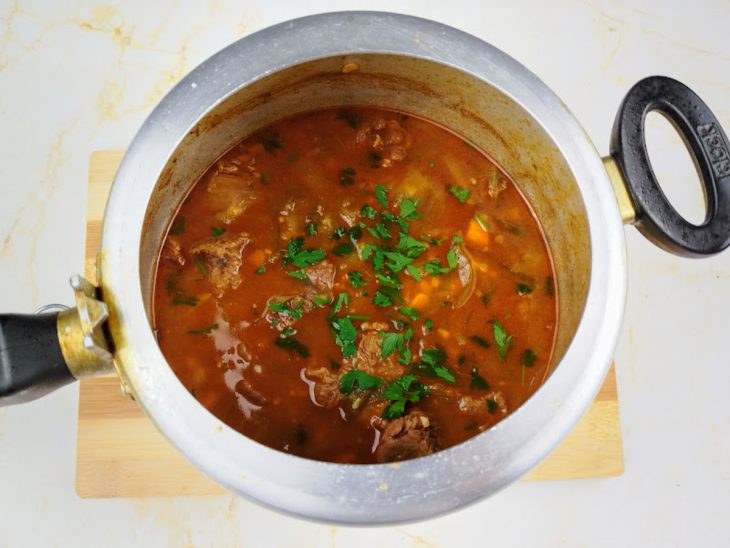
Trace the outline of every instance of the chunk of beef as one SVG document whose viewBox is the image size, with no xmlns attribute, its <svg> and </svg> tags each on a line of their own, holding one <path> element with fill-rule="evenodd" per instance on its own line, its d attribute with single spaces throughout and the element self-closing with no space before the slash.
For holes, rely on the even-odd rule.
<svg viewBox="0 0 730 548">
<path fill-rule="evenodd" d="M 328 408 L 334 408 L 339 404 L 343 396 L 339 389 L 339 375 L 324 366 L 314 370 L 306 370 L 304 373 L 310 387 L 310 397 L 317 406 Z"/>
<path fill-rule="evenodd" d="M 185 265 L 186 260 L 181 248 L 181 245 L 178 239 L 171 235 L 164 244 L 161 256 L 164 259 L 180 265 L 181 266 Z"/>
<path fill-rule="evenodd" d="M 355 138 L 357 142 L 367 141 L 375 153 L 374 159 L 374 163 L 380 167 L 390 167 L 395 162 L 404 160 L 412 143 L 412 140 L 408 132 L 395 120 L 386 120 L 381 117 L 369 123 L 364 125 L 357 133 Z"/>
<path fill-rule="evenodd" d="M 387 381 L 390 381 L 403 374 L 403 367 L 398 364 L 394 354 L 391 355 L 384 359 L 381 357 L 382 347 L 382 339 L 379 334 L 388 329 L 388 325 L 383 322 L 364 322 L 361 326 L 362 334 L 357 344 L 357 352 L 355 356 L 345 361 L 349 367 L 358 369 L 368 374 L 377 376 Z"/>
<path fill-rule="evenodd" d="M 431 454 L 438 450 L 438 441 L 431 420 L 424 414 L 416 409 L 399 418 L 388 420 L 376 419 L 373 424 L 381 430 L 381 437 L 375 452 L 376 459 L 381 463 L 405 460 L 419 457 Z"/>
<path fill-rule="evenodd" d="M 202 256 L 207 269 L 209 280 L 213 285 L 219 298 L 227 288 L 236 289 L 242 283 L 239 271 L 242 263 L 242 256 L 243 250 L 250 240 L 248 234 L 242 233 L 237 236 L 231 236 L 217 237 L 206 240 L 192 247 L 189 253 Z"/>
<path fill-rule="evenodd" d="M 214 216 L 217 221 L 225 224 L 229 224 L 246 211 L 250 204 L 257 199 L 257 194 L 253 189 L 254 176 L 247 172 L 231 174 L 233 163 L 229 167 L 223 168 L 227 171 L 217 173 L 208 182 L 207 189 L 209 201 L 213 209 L 217 211 Z"/>
<path fill-rule="evenodd" d="M 315 265 L 308 267 L 304 271 L 310 281 L 314 286 L 323 291 L 331 290 L 334 285 L 336 270 L 335 266 L 327 261 L 323 261 Z"/>
<path fill-rule="evenodd" d="M 501 192 L 505 190 L 507 186 L 507 182 L 495 169 L 490 175 L 488 179 L 488 192 L 489 196 L 493 198 L 497 198 Z"/>
</svg>

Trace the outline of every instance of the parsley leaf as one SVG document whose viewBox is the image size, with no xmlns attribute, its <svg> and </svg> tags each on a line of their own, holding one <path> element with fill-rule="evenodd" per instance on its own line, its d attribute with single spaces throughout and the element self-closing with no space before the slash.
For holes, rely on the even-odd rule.
<svg viewBox="0 0 730 548">
<path fill-rule="evenodd" d="M 521 296 L 523 296 L 529 294 L 533 292 L 533 288 L 530 285 L 522 283 L 518 283 L 516 286 L 517 294 Z"/>
<path fill-rule="evenodd" d="M 455 196 L 459 202 L 459 203 L 464 204 L 469 196 L 470 194 L 469 189 L 459 187 L 455 185 L 449 186 L 449 193 Z"/>
<path fill-rule="evenodd" d="M 331 318 L 330 325 L 334 331 L 336 344 L 341 348 L 344 358 L 348 358 L 354 356 L 358 352 L 354 342 L 357 336 L 357 332 L 349 317 L 348 316 Z"/>
<path fill-rule="evenodd" d="M 493 334 L 497 348 L 496 348 L 500 361 L 505 361 L 507 352 L 512 342 L 512 335 L 508 335 L 498 320 L 493 320 Z"/>
<path fill-rule="evenodd" d="M 419 201 L 409 198 L 403 198 L 400 203 L 400 211 L 399 216 L 403 219 L 409 220 L 413 220 L 421 217 L 421 213 L 417 212 L 416 209 Z"/>
<path fill-rule="evenodd" d="M 214 322 L 214 324 L 204 328 L 193 330 L 188 330 L 187 333 L 193 335 L 205 335 L 209 334 L 213 331 L 218 328 L 218 324 Z"/>
<path fill-rule="evenodd" d="M 487 408 L 489 413 L 494 415 L 498 408 L 497 401 L 493 398 L 488 398 L 486 401 Z"/>
<path fill-rule="evenodd" d="M 299 300 L 296 305 L 292 309 L 290 302 L 270 302 L 268 308 L 273 312 L 275 312 L 280 314 L 287 315 L 294 319 L 301 319 L 303 312 L 303 301 Z"/>
<path fill-rule="evenodd" d="M 286 338 L 277 337 L 274 341 L 275 346 L 285 350 L 299 354 L 302 358 L 306 358 L 310 356 L 310 353 L 307 347 L 299 341 L 293 336 L 290 336 Z"/>
<path fill-rule="evenodd" d="M 384 185 L 378 183 L 375 187 L 375 196 L 378 203 L 384 208 L 388 208 L 387 189 Z"/>
<path fill-rule="evenodd" d="M 488 348 L 491 346 L 489 342 L 490 341 L 488 341 L 482 337 L 477 335 L 474 335 L 469 337 L 469 341 L 470 340 L 476 344 L 484 348 Z"/>
<path fill-rule="evenodd" d="M 419 367 L 422 371 L 429 375 L 438 377 L 451 383 L 456 383 L 456 380 L 452 370 L 445 365 L 446 355 L 440 348 L 432 348 L 430 349 L 424 349 L 421 353 L 421 358 L 423 362 Z"/>
<path fill-rule="evenodd" d="M 378 337 L 382 339 L 381 348 L 381 358 L 385 359 L 397 350 L 402 350 L 404 342 L 404 334 L 397 332 L 379 332 Z"/>
<path fill-rule="evenodd" d="M 304 268 L 315 264 L 325 259 L 326 257 L 326 252 L 321 249 L 303 249 L 304 237 L 297 237 L 289 240 L 285 262 L 292 264 L 299 268 Z"/>
<path fill-rule="evenodd" d="M 397 250 L 404 251 L 406 256 L 410 258 L 415 258 L 417 257 L 428 248 L 428 244 L 427 244 L 402 232 L 399 235 L 399 241 L 396 247 Z"/>
<path fill-rule="evenodd" d="M 470 388 L 473 390 L 489 390 L 490 388 L 488 383 L 479 373 L 476 367 L 471 369 L 471 375 Z"/>
<path fill-rule="evenodd" d="M 452 248 L 450 248 L 447 253 L 447 262 L 450 270 L 451 269 L 452 270 L 457 267 L 458 261 L 458 259 L 455 250 Z"/>
<path fill-rule="evenodd" d="M 408 265 L 413 262 L 413 259 L 406 256 L 399 252 L 387 251 L 383 251 L 382 253 L 389 261 L 387 265 L 390 270 L 395 273 L 399 272 Z"/>
<path fill-rule="evenodd" d="M 443 274 L 448 273 L 450 269 L 447 267 L 442 267 L 438 259 L 433 259 L 423 264 L 423 270 L 427 273 L 434 276 Z"/>
<path fill-rule="evenodd" d="M 398 312 L 404 315 L 413 321 L 417 319 L 421 314 L 414 308 L 407 306 L 398 308 Z"/>
<path fill-rule="evenodd" d="M 420 281 L 422 279 L 422 275 L 420 270 L 416 267 L 412 265 L 406 265 L 406 270 L 411 277 L 416 281 Z"/>
<path fill-rule="evenodd" d="M 293 270 L 295 271 L 291 271 L 287 272 L 288 275 L 292 277 L 296 278 L 300 280 L 306 280 L 309 278 L 308 277 L 304 271 L 300 270 Z"/>
<path fill-rule="evenodd" d="M 339 389 L 341 393 L 349 394 L 354 389 L 356 384 L 357 384 L 360 389 L 365 390 L 377 388 L 383 385 L 385 383 L 379 378 L 357 370 L 353 370 L 346 373 L 340 377 L 339 384 Z"/>
<path fill-rule="evenodd" d="M 317 235 L 318 231 L 318 227 L 316 222 L 311 222 L 306 225 L 306 233 L 308 236 L 312 236 Z"/>
<path fill-rule="evenodd" d="M 428 388 L 422 385 L 413 374 L 406 374 L 396 379 L 387 385 L 382 396 L 392 401 L 383 411 L 382 417 L 386 419 L 393 419 L 402 416 L 405 411 L 405 405 L 409 402 L 416 402 L 428 395 Z"/>
<path fill-rule="evenodd" d="M 385 307 L 390 306 L 394 304 L 392 300 L 389 295 L 388 295 L 380 289 L 376 290 L 372 303 L 378 306 Z"/>
<path fill-rule="evenodd" d="M 334 313 L 338 313 L 342 307 L 349 307 L 349 295 L 345 292 L 341 292 L 343 293 L 339 293 L 336 299 L 333 310 Z"/>
<path fill-rule="evenodd" d="M 375 209 L 371 206 L 367 204 L 363 206 L 362 207 L 360 213 L 360 217 L 365 218 L 369 218 L 367 219 L 373 220 L 375 219 L 376 213 Z"/>
<path fill-rule="evenodd" d="M 341 185 L 346 186 L 352 186 L 355 182 L 354 177 L 356 173 L 353 167 L 347 167 L 342 169 L 339 173 L 339 181 Z"/>
<path fill-rule="evenodd" d="M 524 367 L 533 367 L 537 359 L 537 356 L 532 349 L 529 348 L 524 351 L 522 355 L 521 362 Z"/>
<path fill-rule="evenodd" d="M 215 237 L 219 237 L 225 233 L 225 229 L 221 227 L 212 227 L 211 230 L 211 234 Z"/>
<path fill-rule="evenodd" d="M 379 272 L 375 274 L 377 280 L 381 285 L 399 290 L 402 286 L 395 274 L 391 273 L 381 273 Z"/>
<path fill-rule="evenodd" d="M 355 249 L 351 244 L 347 243 L 341 243 L 333 248 L 332 252 L 336 255 L 340 257 L 353 253 Z"/>
<path fill-rule="evenodd" d="M 367 282 L 363 278 L 362 274 L 357 271 L 351 271 L 347 273 L 347 277 L 350 283 L 353 288 L 358 288 L 367 285 Z"/>
<path fill-rule="evenodd" d="M 329 297 L 322 295 L 315 295 L 313 298 L 313 302 L 316 306 L 321 307 L 332 303 L 332 299 Z"/>
</svg>

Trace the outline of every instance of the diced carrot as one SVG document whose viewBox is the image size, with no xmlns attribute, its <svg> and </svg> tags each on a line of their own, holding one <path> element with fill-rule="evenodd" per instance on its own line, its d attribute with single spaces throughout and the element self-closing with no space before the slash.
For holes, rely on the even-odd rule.
<svg viewBox="0 0 730 548">
<path fill-rule="evenodd" d="M 259 248 L 248 255 L 248 259 L 251 264 L 255 266 L 261 265 L 266 259 L 266 255 L 264 251 Z"/>
<path fill-rule="evenodd" d="M 475 219 L 471 219 L 465 236 L 466 243 L 467 242 L 480 247 L 486 247 L 489 243 L 489 233 L 483 229 Z"/>
<path fill-rule="evenodd" d="M 432 277 L 430 282 L 432 287 L 435 288 L 437 288 L 440 284 L 440 278 L 438 277 Z"/>
<path fill-rule="evenodd" d="M 439 335 L 440 336 L 445 339 L 448 339 L 450 336 L 450 332 L 445 329 L 441 328 L 438 328 L 437 331 Z"/>
<path fill-rule="evenodd" d="M 419 293 L 410 301 L 409 305 L 414 308 L 421 311 L 425 309 L 428 305 L 430 301 L 429 296 L 425 293 Z"/>
<path fill-rule="evenodd" d="M 422 279 L 418 284 L 419 289 L 423 292 L 428 294 L 432 292 L 433 287 L 429 279 Z"/>
</svg>

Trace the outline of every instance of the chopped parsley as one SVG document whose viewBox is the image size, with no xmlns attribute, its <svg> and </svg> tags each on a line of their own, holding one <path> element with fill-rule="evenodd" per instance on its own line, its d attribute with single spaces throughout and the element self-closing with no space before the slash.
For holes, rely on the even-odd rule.
<svg viewBox="0 0 730 548">
<path fill-rule="evenodd" d="M 489 390 L 490 388 L 488 383 L 479 373 L 476 367 L 471 369 L 471 375 L 470 388 L 473 390 Z"/>
<path fill-rule="evenodd" d="M 450 248 L 447 253 L 447 262 L 449 269 L 453 270 L 453 269 L 457 267 L 458 263 L 458 259 L 455 250 L 452 248 Z"/>
<path fill-rule="evenodd" d="M 371 206 L 366 204 L 361 209 L 360 213 L 360 217 L 365 218 L 372 220 L 374 220 L 376 215 L 376 213 L 375 209 Z"/>
<path fill-rule="evenodd" d="M 428 244 L 410 236 L 400 231 L 399 236 L 399 241 L 396 247 L 397 250 L 405 253 L 408 258 L 415 258 L 428 249 Z"/>
<path fill-rule="evenodd" d="M 389 260 L 387 265 L 390 270 L 395 273 L 399 272 L 402 270 L 414 260 L 406 256 L 399 252 L 387 251 L 382 251 L 383 256 Z"/>
<path fill-rule="evenodd" d="M 487 340 L 480 336 L 476 335 L 473 335 L 469 337 L 469 341 L 470 340 L 476 344 L 484 348 L 488 348 L 491 346 L 490 344 Z"/>
<path fill-rule="evenodd" d="M 357 332 L 350 318 L 346 316 L 341 317 L 335 317 L 330 320 L 330 324 L 334 332 L 335 337 L 335 341 L 342 351 L 344 359 L 354 356 L 357 351 L 354 341 L 356 340 Z"/>
<path fill-rule="evenodd" d="M 468 198 L 470 193 L 469 189 L 459 187 L 455 185 L 451 185 L 449 188 L 449 193 L 456 197 L 460 204 L 464 204 Z"/>
<path fill-rule="evenodd" d="M 187 333 L 193 335 L 206 335 L 211 333 L 218 328 L 218 325 L 219 324 L 215 323 L 211 325 L 204 328 L 191 330 L 188 330 Z"/>
<path fill-rule="evenodd" d="M 343 186 L 351 186 L 355 184 L 355 169 L 350 167 L 345 168 L 340 170 L 339 177 L 340 184 Z"/>
<path fill-rule="evenodd" d="M 277 337 L 274 341 L 275 346 L 285 350 L 299 354 L 302 358 L 306 358 L 310 356 L 309 349 L 302 343 L 292 336 L 285 338 Z"/>
<path fill-rule="evenodd" d="M 489 413 L 491 414 L 495 414 L 498 408 L 497 402 L 496 402 L 494 398 L 488 398 L 486 401 L 487 408 Z"/>
<path fill-rule="evenodd" d="M 362 229 L 358 226 L 353 226 L 348 230 L 348 234 L 351 239 L 355 241 L 359 240 L 362 236 Z"/>
<path fill-rule="evenodd" d="M 398 308 L 398 312 L 399 312 L 413 321 L 417 319 L 421 315 L 416 309 L 409 306 L 406 306 Z"/>
<path fill-rule="evenodd" d="M 339 382 L 339 389 L 341 393 L 348 394 L 352 392 L 356 385 L 363 390 L 373 389 L 381 386 L 385 383 L 379 378 L 357 370 L 352 370 L 341 376 Z"/>
<path fill-rule="evenodd" d="M 391 273 L 385 273 L 377 272 L 376 277 L 377 281 L 383 286 L 393 288 L 399 290 L 401 289 L 402 285 L 395 274 Z"/>
<path fill-rule="evenodd" d="M 367 285 L 367 282 L 363 278 L 362 274 L 357 271 L 351 271 L 347 273 L 347 277 L 350 283 L 353 288 L 358 288 Z"/>
<path fill-rule="evenodd" d="M 311 222 L 306 225 L 306 234 L 309 236 L 313 236 L 317 235 L 318 231 L 318 227 L 316 222 Z"/>
<path fill-rule="evenodd" d="M 485 232 L 489 232 L 490 228 L 488 223 L 484 216 L 480 214 L 476 214 L 474 217 L 475 220 L 481 229 Z"/>
<path fill-rule="evenodd" d="M 396 379 L 387 385 L 383 393 L 384 398 L 392 401 L 386 407 L 383 412 L 382 417 L 386 419 L 392 419 L 400 417 L 404 414 L 406 404 L 410 402 L 416 402 L 428 395 L 428 388 L 420 383 L 414 374 L 406 374 Z"/>
<path fill-rule="evenodd" d="M 527 284 L 522 283 L 518 283 L 516 286 L 516 290 L 518 295 L 523 296 L 529 294 L 533 292 L 533 287 Z"/>
<path fill-rule="evenodd" d="M 416 281 L 420 281 L 422 278 L 422 274 L 420 270 L 416 267 L 412 265 L 408 264 L 410 265 L 406 265 L 406 270 L 409 275 Z"/>
<path fill-rule="evenodd" d="M 508 335 L 498 320 L 493 320 L 493 334 L 496 345 L 496 348 L 500 361 L 505 361 L 507 352 L 512 342 L 512 335 Z"/>
<path fill-rule="evenodd" d="M 172 226 L 169 231 L 171 235 L 181 235 L 185 232 L 186 228 L 186 222 L 184 217 L 180 216 L 176 220 Z"/>
<path fill-rule="evenodd" d="M 332 253 L 340 257 L 353 253 L 355 249 L 352 244 L 346 243 L 341 243 L 333 248 Z"/>
<path fill-rule="evenodd" d="M 196 258 L 195 260 L 197 268 L 199 269 L 203 276 L 207 276 L 207 268 L 206 268 L 204 263 L 203 262 L 200 258 Z"/>
<path fill-rule="evenodd" d="M 492 294 L 493 293 L 489 292 L 484 294 L 480 297 L 480 299 L 484 305 L 488 305 L 491 300 L 491 296 Z"/>
<path fill-rule="evenodd" d="M 255 271 L 256 274 L 260 274 L 265 273 L 266 269 L 265 267 L 266 263 L 261 263 L 257 268 Z"/>
<path fill-rule="evenodd" d="M 419 369 L 428 375 L 438 377 L 451 383 L 455 383 L 456 381 L 453 371 L 444 364 L 448 356 L 439 348 L 422 349 L 421 355 L 421 359 L 423 363 L 419 365 Z"/>
<path fill-rule="evenodd" d="M 313 302 L 316 306 L 321 307 L 331 304 L 333 301 L 330 297 L 322 295 L 315 295 L 313 298 Z"/>
<path fill-rule="evenodd" d="M 532 349 L 528 348 L 529 349 L 525 349 L 522 355 L 521 362 L 524 367 L 532 367 L 536 363 L 537 357 L 536 353 Z"/>
<path fill-rule="evenodd" d="M 290 302 L 270 302 L 268 306 L 269 310 L 276 313 L 289 316 L 293 319 L 300 319 L 303 314 L 303 307 L 304 301 L 300 299 L 292 309 Z"/>
<path fill-rule="evenodd" d="M 326 258 L 326 252 L 321 249 L 303 249 L 304 237 L 297 237 L 289 240 L 287 251 L 284 261 L 299 268 L 304 268 L 318 263 Z"/>
<path fill-rule="evenodd" d="M 340 239 L 347 234 L 347 228 L 343 226 L 338 226 L 332 233 L 329 237 L 330 239 L 334 239 L 338 240 Z"/>
<path fill-rule="evenodd" d="M 427 318 L 428 319 L 424 320 L 424 327 L 426 327 L 426 329 L 431 330 L 433 329 L 433 323 L 431 319 Z"/>
<path fill-rule="evenodd" d="M 405 333 L 397 332 L 381 332 L 377 335 L 382 339 L 381 348 L 381 358 L 384 359 L 397 351 L 403 352 L 405 348 L 404 345 L 409 341 L 413 333 L 412 329 L 409 328 Z"/>
<path fill-rule="evenodd" d="M 388 208 L 387 189 L 384 185 L 378 183 L 375 187 L 375 193 L 376 201 L 384 208 Z"/>
<path fill-rule="evenodd" d="M 213 237 L 218 237 L 222 236 L 225 232 L 225 228 L 219 227 L 212 227 L 211 229 L 211 233 Z"/>
<path fill-rule="evenodd" d="M 282 338 L 286 338 L 296 334 L 297 331 L 293 328 L 289 327 L 285 327 L 281 332 L 281 336 Z"/>
<path fill-rule="evenodd" d="M 433 276 L 440 275 L 450 272 L 450 267 L 442 267 L 440 261 L 437 259 L 433 259 L 426 262 L 423 266 L 423 270 L 427 273 Z"/>
<path fill-rule="evenodd" d="M 349 295 L 345 292 L 343 292 L 338 294 L 334 304 L 333 311 L 336 315 L 343 307 L 349 307 Z"/>
<path fill-rule="evenodd" d="M 400 203 L 400 207 L 399 216 L 403 219 L 409 220 L 413 220 L 421 217 L 421 213 L 417 212 L 416 209 L 419 201 L 409 198 L 403 198 Z"/>
</svg>

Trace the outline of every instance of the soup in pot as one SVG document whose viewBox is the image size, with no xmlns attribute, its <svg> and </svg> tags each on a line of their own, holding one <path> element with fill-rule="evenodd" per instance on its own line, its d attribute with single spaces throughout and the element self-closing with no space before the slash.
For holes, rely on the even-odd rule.
<svg viewBox="0 0 730 548">
<path fill-rule="evenodd" d="M 549 372 L 557 318 L 556 290 L 551 258 L 540 226 L 514 183 L 486 154 L 453 133 L 429 121 L 403 113 L 365 106 L 307 112 L 275 123 L 246 138 L 212 165 L 194 186 L 171 223 L 158 262 L 154 295 L 154 325 L 159 345 L 170 366 L 192 395 L 221 421 L 264 445 L 303 457 L 341 463 L 389 462 L 424 456 L 466 440 L 500 421 L 534 393 Z"/>
</svg>

